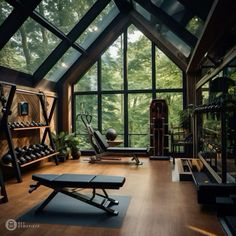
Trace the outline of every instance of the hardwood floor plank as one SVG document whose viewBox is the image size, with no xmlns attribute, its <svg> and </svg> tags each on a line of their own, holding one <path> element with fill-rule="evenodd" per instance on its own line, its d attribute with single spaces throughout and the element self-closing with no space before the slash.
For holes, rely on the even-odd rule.
<svg viewBox="0 0 236 236">
<path fill-rule="evenodd" d="M 10 180 L 6 182 L 6 187 L 9 199 L 8 203 L 0 205 L 0 235 L 13 235 L 22 236 L 41 235 L 48 236 L 65 235 L 108 236 L 157 236 L 210 235 L 225 235 L 214 211 L 207 211 L 202 206 L 197 203 L 196 194 L 196 188 L 192 182 L 172 182 L 172 163 L 168 161 L 150 161 L 146 157 L 141 160 L 145 163 L 141 166 L 122 164 L 88 164 L 82 156 L 80 160 L 69 160 L 56 166 L 51 163 L 46 163 L 38 168 L 23 174 L 23 183 L 18 183 L 14 180 Z M 14 219 L 18 217 L 38 203 L 45 199 L 51 190 L 43 186 L 31 194 L 28 193 L 29 184 L 33 182 L 30 176 L 34 173 L 47 173 L 58 174 L 67 173 L 90 174 L 120 175 L 126 177 L 126 184 L 119 190 L 112 190 L 108 191 L 110 194 L 131 196 L 131 201 L 126 214 L 122 227 L 117 229 L 111 228 L 89 227 L 61 225 L 39 224 L 37 228 L 18 228 L 13 231 L 8 231 L 5 226 L 5 222 L 9 219 Z"/>
</svg>

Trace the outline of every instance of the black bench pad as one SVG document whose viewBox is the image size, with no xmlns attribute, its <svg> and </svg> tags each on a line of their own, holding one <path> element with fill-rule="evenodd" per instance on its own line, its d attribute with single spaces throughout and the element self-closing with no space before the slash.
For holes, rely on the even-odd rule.
<svg viewBox="0 0 236 236">
<path fill-rule="evenodd" d="M 125 181 L 125 177 L 118 176 L 100 175 L 78 174 L 64 174 L 60 175 L 50 174 L 34 174 L 33 176 L 32 174 L 32 179 L 39 182 L 40 184 L 51 187 L 57 187 L 57 186 L 61 188 L 65 187 L 78 188 L 87 188 L 106 189 L 118 189 L 124 185 Z"/>
<path fill-rule="evenodd" d="M 146 154 L 148 153 L 148 149 L 146 148 L 140 148 L 124 147 L 108 147 L 106 151 L 108 152 L 117 153 L 132 154 L 130 155 L 135 154 Z"/>
</svg>

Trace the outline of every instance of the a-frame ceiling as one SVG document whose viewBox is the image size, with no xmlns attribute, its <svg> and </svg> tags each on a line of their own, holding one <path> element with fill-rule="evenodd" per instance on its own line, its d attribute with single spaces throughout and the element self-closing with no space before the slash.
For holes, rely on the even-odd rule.
<svg viewBox="0 0 236 236">
<path fill-rule="evenodd" d="M 25 76 L 32 86 L 36 86 L 42 79 L 47 77 L 47 73 L 58 63 L 68 50 L 73 50 L 77 55 L 68 68 L 61 72 L 59 77 L 55 81 L 59 85 L 65 81 L 72 83 L 87 71 L 91 66 L 101 55 L 116 39 L 119 35 L 123 33 L 130 24 L 133 24 L 149 38 L 153 42 L 172 60 L 184 71 L 190 72 L 196 70 L 206 57 L 206 55 L 218 61 L 227 50 L 235 44 L 235 29 L 234 10 L 236 5 L 236 1 L 232 0 L 223 1 L 219 0 L 113 0 L 90 0 L 91 6 L 84 15 L 74 26 L 70 31 L 65 33 L 37 10 L 38 4 L 49 4 L 53 2 L 63 4 L 63 0 L 37 0 L 33 1 L 29 0 L 20 0 L 16 1 L 12 0 L 0 1 L 3 7 L 7 3 L 12 7 L 12 11 L 0 25 L 0 50 L 2 50 L 6 44 L 29 17 L 51 33 L 61 41 L 31 75 Z M 99 24 L 104 27 L 98 35 L 89 44 L 85 42 L 82 43 L 78 40 L 97 18 L 99 17 L 103 19 Z M 229 43 L 219 50 L 220 46 L 225 40 Z M 104 14 L 104 9 L 110 8 L 108 13 Z M 196 30 L 191 29 L 191 23 L 195 26 Z M 82 0 L 74 0 L 74 2 L 82 3 Z M 0 73 L 4 68 L 0 66 Z M 231 40 L 227 40 L 230 34 Z"/>
</svg>

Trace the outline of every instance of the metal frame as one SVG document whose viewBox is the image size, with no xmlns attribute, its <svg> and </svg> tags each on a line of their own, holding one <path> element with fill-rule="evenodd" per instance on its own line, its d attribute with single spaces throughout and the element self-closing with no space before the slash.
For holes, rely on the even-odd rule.
<svg viewBox="0 0 236 236">
<path fill-rule="evenodd" d="M 62 41 L 46 59 L 34 73 L 32 77 L 32 86 L 36 86 L 44 77 L 49 71 L 69 48 L 72 47 L 86 56 L 88 51 L 91 47 L 87 50 L 83 49 L 80 45 L 75 42 L 77 39 L 97 16 L 107 5 L 111 0 L 98 0 L 74 27 L 70 32 L 66 35 L 53 24 L 34 10 L 41 1 L 39 0 L 35 1 L 27 0 L 23 1 L 23 0 L 16 1 L 10 0 L 5 1 L 14 7 L 13 11 L 3 23 L 0 27 L 0 31 L 2 36 L 0 40 L 0 50 L 18 29 L 30 15 L 33 19 L 37 22 L 44 27 L 61 39 Z M 196 41 L 195 36 L 188 32 L 181 24 L 174 20 L 167 14 L 162 10 L 149 1 L 147 3 L 143 1 L 138 0 L 136 1 L 140 4 L 153 14 L 155 15 L 158 13 L 159 18 L 165 21 L 168 26 L 181 37 L 190 45 L 195 45 Z M 115 0 L 115 3 L 119 9 L 121 15 L 129 15 L 133 8 L 132 4 L 125 0 L 120 0 L 122 1 Z M 71 70 L 75 70 L 72 65 L 69 74 L 71 74 Z M 65 75 L 60 80 L 64 81 Z M 175 57 L 174 61 L 181 60 L 176 58 Z M 170 45 L 167 44 L 163 47 L 167 47 Z M 169 56 L 173 61 L 173 56 Z M 75 62 L 74 64 L 76 65 L 79 63 Z M 62 83 L 59 81 L 60 87 Z M 169 52 L 173 54 L 172 50 Z M 181 64 L 178 61 L 177 64 Z M 66 77 L 68 74 L 66 72 Z M 180 66 L 182 69 L 184 68 Z"/>
<path fill-rule="evenodd" d="M 19 165 L 17 161 L 17 158 L 15 153 L 12 135 L 8 123 L 8 118 L 11 113 L 11 108 L 15 94 L 18 92 L 18 93 L 29 94 L 38 96 L 42 109 L 44 118 L 47 126 L 49 126 L 51 121 L 54 110 L 56 106 L 56 97 L 52 96 L 50 96 L 54 98 L 54 101 L 48 116 L 46 107 L 45 94 L 41 92 L 36 92 L 28 90 L 21 89 L 17 89 L 15 84 L 5 83 L 0 83 L 1 85 L 10 87 L 10 90 L 7 99 L 6 104 L 2 111 L 3 113 L 2 119 L 0 121 L 0 127 L 4 132 L 6 136 L 7 141 L 10 155 L 12 156 L 12 164 L 15 174 L 16 179 L 19 183 L 22 182 L 21 170 Z M 43 134 L 43 138 L 41 142 L 43 144 L 45 141 L 47 135 L 48 135 L 50 142 L 50 144 L 55 151 L 55 145 L 50 131 L 50 127 L 46 127 Z M 54 159 L 57 166 L 58 162 L 56 155 L 58 153 L 54 152 Z"/>
</svg>

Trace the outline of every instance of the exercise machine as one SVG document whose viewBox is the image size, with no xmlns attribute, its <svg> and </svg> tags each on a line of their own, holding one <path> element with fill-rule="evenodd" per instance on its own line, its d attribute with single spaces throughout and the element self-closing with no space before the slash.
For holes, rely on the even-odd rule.
<svg viewBox="0 0 236 236">
<path fill-rule="evenodd" d="M 132 157 L 132 161 L 134 161 L 136 165 L 142 165 L 142 163 L 139 159 L 138 156 L 146 156 L 148 153 L 148 148 L 143 148 L 121 147 L 110 147 L 104 136 L 97 130 L 95 131 L 91 125 L 92 116 L 90 115 L 84 114 L 80 114 L 81 119 L 87 131 L 89 138 L 89 140 L 95 152 L 95 157 L 91 157 L 90 162 L 93 163 L 110 160 L 117 160 L 117 156 L 128 157 Z"/>
<path fill-rule="evenodd" d="M 168 146 L 169 142 L 168 125 L 168 107 L 166 101 L 162 99 L 153 99 L 150 105 L 150 142 L 151 154 L 150 159 L 153 160 L 168 160 L 171 158 L 167 155 L 169 154 Z"/>
<path fill-rule="evenodd" d="M 88 204 L 103 210 L 108 213 L 112 215 L 118 215 L 118 211 L 111 208 L 114 205 L 118 205 L 120 202 L 108 196 L 106 189 L 118 189 L 124 185 L 125 181 L 125 177 L 118 176 L 100 175 L 78 174 L 63 174 L 59 175 L 53 174 L 35 174 L 31 176 L 33 180 L 37 181 L 36 184 L 31 184 L 30 186 L 29 193 L 31 193 L 37 189 L 41 185 L 51 188 L 53 191 L 41 205 L 37 209 L 35 213 L 40 213 L 59 192 L 66 195 Z M 80 192 L 84 189 L 92 189 L 92 196 Z M 101 190 L 103 194 L 97 192 L 97 190 Z"/>
</svg>

